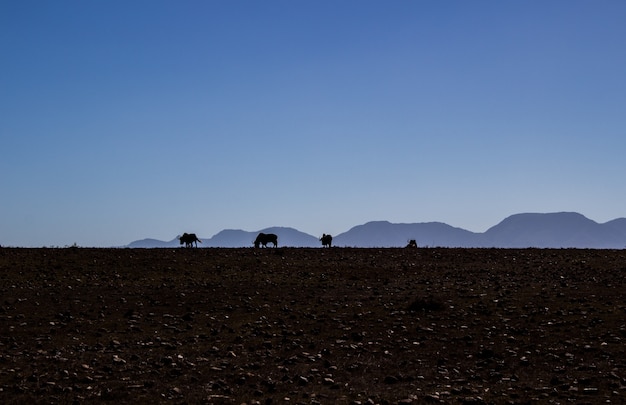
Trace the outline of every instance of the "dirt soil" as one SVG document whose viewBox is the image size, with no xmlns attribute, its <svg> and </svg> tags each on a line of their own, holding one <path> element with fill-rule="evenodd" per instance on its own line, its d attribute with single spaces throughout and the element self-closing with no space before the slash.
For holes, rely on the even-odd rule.
<svg viewBox="0 0 626 405">
<path fill-rule="evenodd" d="M 402 249 L 300 248 L 258 249 L 96 249 L 74 248 L 0 249 L 0 403 L 114 403 L 339 404 L 458 403 L 462 404 L 585 403 L 626 403 L 626 250 Z"/>
</svg>

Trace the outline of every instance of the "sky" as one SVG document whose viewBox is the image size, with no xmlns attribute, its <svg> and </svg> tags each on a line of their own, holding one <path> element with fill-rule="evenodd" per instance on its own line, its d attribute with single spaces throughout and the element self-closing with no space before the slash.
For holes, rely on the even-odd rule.
<svg viewBox="0 0 626 405">
<path fill-rule="evenodd" d="M 626 2 L 621 0 L 475 1 L 394 0 L 174 1 L 154 0 L 68 1 L 0 0 L 0 246 L 121 246 L 142 238 L 170 240 L 187 231 L 208 238 L 224 229 L 255 231 L 274 226 L 292 227 L 313 235 L 338 234 L 375 219 L 396 223 L 441 222 L 479 233 L 516 213 L 576 211 L 599 223 L 626 216 Z"/>
</svg>

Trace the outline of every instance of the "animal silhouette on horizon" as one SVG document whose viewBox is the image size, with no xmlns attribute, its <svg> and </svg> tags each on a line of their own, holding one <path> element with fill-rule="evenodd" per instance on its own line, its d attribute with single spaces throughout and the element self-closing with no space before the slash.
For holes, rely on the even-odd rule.
<svg viewBox="0 0 626 405">
<path fill-rule="evenodd" d="M 332 242 L 332 237 L 331 235 L 323 234 L 323 236 L 319 239 L 321 242 L 323 247 L 329 247 L 330 249 Z"/>
<path fill-rule="evenodd" d="M 180 246 L 181 245 L 185 244 L 185 247 L 194 247 L 194 243 L 196 248 L 197 246 L 197 242 L 203 243 L 202 242 L 198 237 L 197 237 L 195 233 L 184 233 L 183 235 L 179 237 L 180 242 Z"/>
<path fill-rule="evenodd" d="M 406 248 L 416 248 L 418 247 L 415 239 L 411 239 L 413 240 L 410 240 L 406 246 Z"/>
<path fill-rule="evenodd" d="M 267 247 L 267 243 L 272 243 L 277 248 L 278 238 L 276 234 L 271 234 L 259 233 L 254 242 L 254 247 L 259 248 L 261 244 L 263 247 Z"/>
</svg>

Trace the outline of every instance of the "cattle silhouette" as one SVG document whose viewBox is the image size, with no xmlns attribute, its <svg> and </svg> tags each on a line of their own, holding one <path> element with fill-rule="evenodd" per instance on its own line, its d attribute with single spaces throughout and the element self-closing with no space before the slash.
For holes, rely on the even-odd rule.
<svg viewBox="0 0 626 405">
<path fill-rule="evenodd" d="M 187 234 L 189 233 L 184 233 L 183 235 L 179 237 L 180 243 L 181 245 L 185 243 L 185 247 L 194 247 L 194 243 L 196 248 L 197 246 L 197 242 L 203 243 L 202 242 L 199 238 L 198 239 L 195 233 Z"/>
<path fill-rule="evenodd" d="M 323 247 L 331 247 L 332 241 L 332 237 L 331 235 L 323 234 L 323 236 L 319 239 L 321 242 Z"/>
<path fill-rule="evenodd" d="M 261 244 L 263 247 L 267 247 L 267 243 L 272 243 L 276 248 L 277 246 L 278 240 L 277 235 L 273 234 L 271 234 L 259 233 L 254 242 L 254 247 L 259 248 Z"/>
</svg>

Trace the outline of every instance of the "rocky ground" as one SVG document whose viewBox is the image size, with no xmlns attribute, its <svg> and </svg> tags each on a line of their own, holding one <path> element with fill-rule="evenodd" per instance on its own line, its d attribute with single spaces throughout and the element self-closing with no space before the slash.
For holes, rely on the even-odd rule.
<svg viewBox="0 0 626 405">
<path fill-rule="evenodd" d="M 372 404 L 425 403 L 499 404 L 504 403 L 626 403 L 626 250 L 399 249 L 181 249 L 4 249 L 0 250 L 0 403 L 85 403 L 106 401 L 120 403 Z"/>
</svg>

